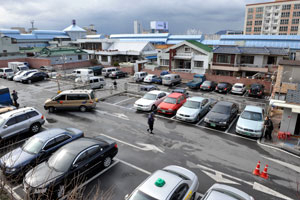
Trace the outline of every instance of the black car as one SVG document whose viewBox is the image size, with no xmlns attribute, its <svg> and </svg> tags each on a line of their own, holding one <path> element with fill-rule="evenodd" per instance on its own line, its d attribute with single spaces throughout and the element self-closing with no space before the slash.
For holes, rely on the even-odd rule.
<svg viewBox="0 0 300 200">
<path fill-rule="evenodd" d="M 231 91 L 232 85 L 229 83 L 225 82 L 222 82 L 218 83 L 218 84 L 215 89 L 216 92 L 223 93 L 229 93 Z"/>
<path fill-rule="evenodd" d="M 49 160 L 40 164 L 28 172 L 23 180 L 24 188 L 27 193 L 32 197 L 45 197 L 52 199 L 56 199 L 61 197 L 68 191 L 75 187 L 83 181 L 87 175 L 101 167 L 106 168 L 110 166 L 113 158 L 118 153 L 118 147 L 116 142 L 101 136 L 97 138 L 80 138 L 62 147 L 51 156 Z"/>
<path fill-rule="evenodd" d="M 216 128 L 217 127 L 226 129 L 235 118 L 237 116 L 239 109 L 237 104 L 229 102 L 221 101 L 214 105 L 213 107 L 204 119 L 205 125 L 208 126 Z"/>
<path fill-rule="evenodd" d="M 95 76 L 102 75 L 102 68 L 103 70 L 104 66 L 99 65 L 101 66 L 94 66 L 87 68 L 93 70 Z"/>
<path fill-rule="evenodd" d="M 159 90 L 159 88 L 155 85 L 141 85 L 140 87 L 140 91 L 146 91 Z"/>
<path fill-rule="evenodd" d="M 200 89 L 206 91 L 214 91 L 216 87 L 217 84 L 213 81 L 207 81 L 209 80 L 205 81 L 201 84 Z"/>
<path fill-rule="evenodd" d="M 22 78 L 21 81 L 23 83 L 27 83 L 31 84 L 30 83 L 39 81 L 44 80 L 47 78 L 49 78 L 49 75 L 47 73 L 43 72 L 35 72 L 31 73 L 27 76 Z"/>
<path fill-rule="evenodd" d="M 259 98 L 263 97 L 264 93 L 264 85 L 260 84 L 251 84 L 250 89 L 248 91 L 248 96 L 259 97 Z"/>
<path fill-rule="evenodd" d="M 118 79 L 122 77 L 126 77 L 127 75 L 127 73 L 122 71 L 115 71 L 113 72 L 108 76 L 113 79 Z"/>
</svg>

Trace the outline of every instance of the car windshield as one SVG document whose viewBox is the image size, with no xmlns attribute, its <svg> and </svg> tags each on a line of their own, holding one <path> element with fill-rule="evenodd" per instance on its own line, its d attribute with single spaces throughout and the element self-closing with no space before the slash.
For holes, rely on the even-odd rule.
<svg viewBox="0 0 300 200">
<path fill-rule="evenodd" d="M 211 84 L 211 82 L 210 81 L 206 81 L 201 85 L 206 86 L 210 86 Z"/>
<path fill-rule="evenodd" d="M 6 72 L 13 72 L 13 70 L 11 69 L 6 69 Z"/>
<path fill-rule="evenodd" d="M 158 200 L 150 196 L 139 190 L 137 190 L 137 191 L 133 193 L 131 197 L 130 196 L 129 200 Z"/>
<path fill-rule="evenodd" d="M 143 97 L 143 99 L 151 100 L 155 100 L 157 95 L 148 93 L 146 93 Z"/>
<path fill-rule="evenodd" d="M 1 126 L 5 123 L 5 119 L 0 116 L 0 126 Z"/>
<path fill-rule="evenodd" d="M 198 82 L 202 82 L 202 78 L 199 77 L 195 77 L 193 80 L 193 81 Z"/>
<path fill-rule="evenodd" d="M 244 111 L 241 116 L 244 120 L 245 119 L 256 121 L 263 121 L 262 114 L 260 113 L 248 111 Z"/>
<path fill-rule="evenodd" d="M 256 84 L 252 84 L 251 87 L 253 89 L 257 89 L 261 88 L 261 85 Z"/>
<path fill-rule="evenodd" d="M 24 71 L 19 71 L 14 75 L 21 75 L 19 74 L 24 73 Z"/>
<path fill-rule="evenodd" d="M 189 108 L 196 109 L 200 108 L 200 102 L 194 101 L 189 101 L 189 100 L 182 106 Z"/>
<path fill-rule="evenodd" d="M 223 105 L 215 105 L 212 109 L 211 111 L 216 113 L 225 114 L 229 114 L 230 112 L 230 107 Z"/>
<path fill-rule="evenodd" d="M 238 88 L 243 88 L 242 85 L 236 85 L 233 87 Z"/>
<path fill-rule="evenodd" d="M 61 149 L 55 153 L 49 158 L 48 162 L 48 166 L 53 169 L 60 172 L 65 172 L 69 169 L 72 164 L 73 160 L 75 159 L 75 155 L 72 154 L 65 149 Z"/>
<path fill-rule="evenodd" d="M 176 100 L 178 99 L 175 98 L 167 97 L 164 101 L 165 103 L 176 104 Z"/>
<path fill-rule="evenodd" d="M 36 137 L 33 137 L 28 140 L 27 141 L 22 147 L 23 150 L 27 152 L 32 154 L 36 154 L 39 153 L 42 148 L 44 144 L 41 140 Z"/>
<path fill-rule="evenodd" d="M 219 82 L 218 87 L 226 87 L 228 85 L 225 83 L 220 83 Z"/>
<path fill-rule="evenodd" d="M 171 80 L 171 77 L 167 76 L 166 76 L 161 77 L 165 80 Z"/>
</svg>

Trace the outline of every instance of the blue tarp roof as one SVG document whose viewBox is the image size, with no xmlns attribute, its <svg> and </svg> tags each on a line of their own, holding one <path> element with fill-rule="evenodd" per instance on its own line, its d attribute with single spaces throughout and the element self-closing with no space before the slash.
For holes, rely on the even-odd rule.
<svg viewBox="0 0 300 200">
<path fill-rule="evenodd" d="M 158 57 L 156 56 L 148 56 L 145 58 L 150 59 L 156 59 Z"/>
</svg>

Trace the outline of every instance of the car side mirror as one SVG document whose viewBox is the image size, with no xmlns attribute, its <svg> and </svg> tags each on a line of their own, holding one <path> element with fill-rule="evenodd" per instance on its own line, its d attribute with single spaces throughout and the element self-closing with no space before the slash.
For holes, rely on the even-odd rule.
<svg viewBox="0 0 300 200">
<path fill-rule="evenodd" d="M 76 169 L 78 166 L 78 164 L 73 164 L 72 167 L 72 169 Z"/>
<path fill-rule="evenodd" d="M 129 198 L 129 194 L 126 194 L 124 198 L 126 200 Z"/>
<path fill-rule="evenodd" d="M 3 128 L 5 129 L 9 126 L 6 125 L 5 124 Z"/>
</svg>

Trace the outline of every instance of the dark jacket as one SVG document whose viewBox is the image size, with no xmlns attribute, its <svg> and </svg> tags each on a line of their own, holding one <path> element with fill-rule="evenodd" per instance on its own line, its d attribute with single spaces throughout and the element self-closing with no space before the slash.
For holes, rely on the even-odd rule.
<svg viewBox="0 0 300 200">
<path fill-rule="evenodd" d="M 17 92 L 13 92 L 12 95 L 14 101 L 16 101 L 18 98 Z"/>
<path fill-rule="evenodd" d="M 155 119 L 154 120 L 154 116 L 151 112 L 148 117 L 148 124 L 153 124 Z"/>
</svg>

